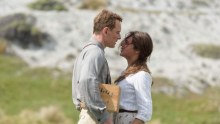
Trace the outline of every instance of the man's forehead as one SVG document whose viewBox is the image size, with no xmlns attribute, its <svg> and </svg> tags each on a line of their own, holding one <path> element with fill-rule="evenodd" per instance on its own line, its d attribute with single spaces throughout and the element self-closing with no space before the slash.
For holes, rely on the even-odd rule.
<svg viewBox="0 0 220 124">
<path fill-rule="evenodd" d="M 121 29 L 121 22 L 118 20 L 116 20 L 115 27 L 113 28 L 117 31 L 120 31 Z"/>
</svg>

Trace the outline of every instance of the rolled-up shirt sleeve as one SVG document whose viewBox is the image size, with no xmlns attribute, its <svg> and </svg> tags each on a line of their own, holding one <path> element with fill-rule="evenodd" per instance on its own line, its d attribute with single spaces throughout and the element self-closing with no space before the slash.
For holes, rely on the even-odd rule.
<svg viewBox="0 0 220 124">
<path fill-rule="evenodd" d="M 88 110 L 93 114 L 96 119 L 102 123 L 108 118 L 109 114 L 106 110 L 106 107 L 100 95 L 99 85 L 102 81 L 99 78 L 99 76 L 103 74 L 102 70 L 104 67 L 106 63 L 106 61 L 103 54 L 101 50 L 93 49 L 91 49 L 85 53 L 84 56 L 82 63 L 83 64 L 80 73 L 80 78 L 79 80 L 81 92 L 83 98 L 82 98 L 85 103 Z"/>
<path fill-rule="evenodd" d="M 138 77 L 135 83 L 134 84 L 136 96 L 138 109 L 138 113 L 136 117 L 137 118 L 144 121 L 145 122 L 150 120 L 152 115 L 152 104 L 151 91 L 152 77 L 149 75 L 150 74 L 142 71 L 138 76 Z"/>
</svg>

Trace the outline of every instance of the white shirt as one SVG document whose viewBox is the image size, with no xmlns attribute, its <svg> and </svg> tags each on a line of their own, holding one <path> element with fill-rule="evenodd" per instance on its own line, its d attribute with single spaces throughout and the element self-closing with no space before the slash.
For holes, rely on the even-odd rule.
<svg viewBox="0 0 220 124">
<path fill-rule="evenodd" d="M 126 77 L 126 78 L 119 82 L 119 84 L 118 84 L 121 89 L 120 104 L 120 109 L 131 110 L 138 110 L 138 112 L 136 116 L 136 118 L 143 120 L 145 122 L 150 120 L 152 115 L 152 106 L 151 89 L 152 79 L 151 75 L 147 72 L 143 71 L 140 71 L 135 74 L 130 75 Z"/>
</svg>

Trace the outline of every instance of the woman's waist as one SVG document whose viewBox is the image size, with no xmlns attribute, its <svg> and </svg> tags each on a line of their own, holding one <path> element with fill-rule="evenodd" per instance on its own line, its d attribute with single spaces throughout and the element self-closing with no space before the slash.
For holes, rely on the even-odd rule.
<svg viewBox="0 0 220 124">
<path fill-rule="evenodd" d="M 119 109 L 119 113 L 127 112 L 130 113 L 138 113 L 138 110 L 131 110 L 123 109 Z"/>
</svg>

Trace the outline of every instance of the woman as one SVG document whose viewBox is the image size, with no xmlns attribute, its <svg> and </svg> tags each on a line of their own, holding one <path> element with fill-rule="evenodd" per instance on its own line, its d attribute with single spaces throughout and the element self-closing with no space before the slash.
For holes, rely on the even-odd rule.
<svg viewBox="0 0 220 124">
<path fill-rule="evenodd" d="M 118 84 L 121 89 L 120 106 L 119 112 L 114 114 L 114 123 L 117 124 L 143 124 L 150 120 L 152 115 L 152 103 L 151 92 L 152 78 L 150 74 L 150 71 L 146 63 L 152 52 L 153 48 L 153 44 L 151 38 L 148 33 L 136 31 L 133 31 L 128 33 L 128 34 L 123 40 L 120 45 L 121 46 L 121 50 L 120 55 L 126 59 L 128 64 L 127 68 L 125 69 L 121 75 L 121 76 L 116 79 L 115 83 Z"/>
</svg>

